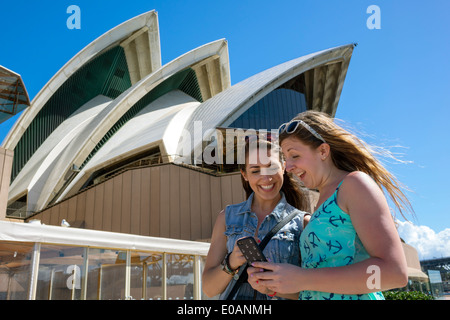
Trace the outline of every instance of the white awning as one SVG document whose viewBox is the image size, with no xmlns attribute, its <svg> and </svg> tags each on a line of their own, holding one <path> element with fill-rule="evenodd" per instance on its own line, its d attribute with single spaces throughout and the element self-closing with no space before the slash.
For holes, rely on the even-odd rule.
<svg viewBox="0 0 450 320">
<path fill-rule="evenodd" d="M 428 276 L 423 272 L 421 270 L 409 267 L 408 268 L 408 278 L 413 280 L 424 281 L 428 281 Z"/>
<path fill-rule="evenodd" d="M 210 244 L 205 242 L 189 241 L 156 237 L 149 237 L 122 233 L 118 233 L 85 229 L 77 228 L 42 225 L 39 221 L 35 221 L 28 223 L 20 223 L 0 221 L 0 241 L 33 242 L 78 246 L 101 248 L 112 248 L 126 250 L 139 250 L 155 252 L 162 252 L 184 254 L 201 255 L 206 256 L 208 252 Z"/>
</svg>

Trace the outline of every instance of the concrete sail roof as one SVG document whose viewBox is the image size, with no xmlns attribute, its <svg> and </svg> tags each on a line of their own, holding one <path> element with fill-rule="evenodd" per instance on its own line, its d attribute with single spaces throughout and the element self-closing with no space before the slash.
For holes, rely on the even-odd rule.
<svg viewBox="0 0 450 320">
<path fill-rule="evenodd" d="M 202 134 L 207 140 L 208 132 L 214 133 L 211 129 L 218 127 L 227 127 L 249 108 L 266 95 L 284 83 L 303 73 L 313 72 L 316 77 L 310 85 L 315 87 L 312 95 L 318 100 L 313 103 L 312 109 L 326 111 L 334 116 L 354 46 L 354 43 L 310 54 L 287 62 L 266 70 L 234 85 L 229 89 L 203 103 L 195 110 L 187 124 L 185 130 L 191 134 L 192 150 L 200 146 L 194 140 L 194 125 L 197 120 L 202 122 Z M 328 68 L 323 71 L 319 68 Z"/>
<path fill-rule="evenodd" d="M 99 111 L 86 127 L 70 140 L 64 149 L 60 149 L 57 157 L 53 152 L 54 159 L 45 171 L 45 178 L 40 176 L 32 178 L 39 180 L 40 188 L 35 190 L 36 194 L 30 194 L 31 186 L 18 182 L 22 188 L 14 188 L 13 195 L 21 195 L 27 193 L 31 196 L 27 202 L 28 211 L 37 211 L 47 206 L 54 196 L 59 193 L 66 183 L 68 177 L 72 172 L 73 167 L 79 167 L 108 131 L 121 117 L 143 97 L 158 85 L 175 74 L 188 68 L 196 69 L 208 63 L 213 63 L 221 67 L 212 82 L 220 83 L 220 91 L 230 86 L 229 78 L 228 51 L 227 42 L 223 39 L 206 44 L 187 53 L 177 58 L 140 80 L 114 100 Z M 14 199 L 10 196 L 10 202 Z"/>
<path fill-rule="evenodd" d="M 159 147 L 163 154 L 171 155 L 175 152 L 184 126 L 190 115 L 201 103 L 179 90 L 173 90 L 149 104 L 123 126 L 117 133 L 112 136 L 77 175 L 75 178 L 58 198 L 57 201 L 64 199 L 68 194 L 76 193 L 79 189 L 87 180 L 93 172 L 116 162 L 157 146 Z"/>
<path fill-rule="evenodd" d="M 70 144 L 80 133 L 88 128 L 90 123 L 100 111 L 104 109 L 112 100 L 109 98 L 100 95 L 90 101 L 83 106 L 52 133 L 30 159 L 22 169 L 16 179 L 11 183 L 9 195 L 10 199 L 19 198 L 24 192 L 28 191 L 28 202 L 33 203 L 38 200 L 33 200 L 33 194 L 38 197 L 43 184 L 46 180 L 52 169 L 64 151 Z"/>
<path fill-rule="evenodd" d="M 70 150 L 72 157 L 67 163 L 60 164 L 64 166 L 57 173 L 60 178 L 57 184 L 53 185 L 51 192 L 56 192 L 61 189 L 64 183 L 63 178 L 73 164 L 79 167 L 98 143 L 121 116 L 138 102 L 143 97 L 157 86 L 167 79 L 181 71 L 190 68 L 196 69 L 197 66 L 209 61 L 214 58 L 212 61 L 218 61 L 221 66 L 221 72 L 218 76 L 225 89 L 230 86 L 229 79 L 228 50 L 227 43 L 223 38 L 201 46 L 186 53 L 168 63 L 138 82 L 113 101 L 102 113 L 97 116 L 95 127 L 80 134 L 77 144 L 74 144 L 74 149 Z M 51 198 L 47 195 L 46 205 Z"/>
<path fill-rule="evenodd" d="M 148 35 L 154 39 L 151 49 L 150 50 L 155 58 L 153 60 L 155 69 L 161 66 L 158 21 L 156 10 L 152 10 L 126 21 L 103 34 L 89 44 L 66 63 L 46 84 L 35 97 L 31 103 L 31 107 L 24 111 L 11 129 L 4 141 L 2 146 L 7 149 L 13 150 L 29 125 L 45 104 L 62 84 L 66 81 L 78 70 L 89 61 L 103 52 L 112 47 L 118 45 L 136 32 L 143 28 L 148 28 L 152 33 Z"/>
<path fill-rule="evenodd" d="M 44 208 L 55 201 L 59 201 L 77 192 L 84 183 L 98 170 L 158 146 L 160 152 L 171 161 L 176 161 L 173 155 L 180 154 L 180 141 L 187 132 L 194 133 L 194 122 L 201 121 L 203 132 L 218 127 L 227 127 L 254 104 L 272 91 L 301 74 L 305 74 L 306 96 L 310 108 L 327 112 L 334 116 L 354 46 L 348 45 L 325 50 L 289 61 L 262 72 L 231 87 L 227 41 L 222 39 L 200 46 L 161 66 L 157 15 L 155 11 L 150 11 L 125 22 L 96 39 L 73 58 L 49 81 L 33 100 L 32 107 L 24 112 L 5 139 L 4 147 L 14 149 L 26 129 L 58 88 L 86 63 L 107 50 L 120 45 L 124 49 L 132 85 L 114 99 L 99 95 L 91 99 L 61 123 L 34 152 L 22 168 L 11 185 L 9 199 L 10 203 L 27 194 L 27 210 L 33 212 Z M 203 101 L 198 101 L 185 93 L 172 87 L 150 102 L 144 98 L 150 93 L 158 91 L 158 86 L 170 82 L 185 72 L 194 73 Z M 104 139 L 128 111 L 139 103 L 142 109 L 119 127 L 109 139 Z M 153 43 L 148 52 L 143 50 L 149 43 Z"/>
</svg>

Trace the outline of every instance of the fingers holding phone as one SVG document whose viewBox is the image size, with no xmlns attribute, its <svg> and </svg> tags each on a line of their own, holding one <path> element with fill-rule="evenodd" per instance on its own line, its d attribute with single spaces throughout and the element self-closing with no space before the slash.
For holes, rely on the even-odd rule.
<svg viewBox="0 0 450 320">
<path fill-rule="evenodd" d="M 263 272 L 266 270 L 259 268 L 255 268 L 250 266 L 247 270 L 248 276 L 248 282 L 251 286 L 254 289 L 263 294 L 270 294 L 273 292 L 265 285 L 264 281 L 259 281 L 255 275 L 259 273 Z"/>
<path fill-rule="evenodd" d="M 229 257 L 230 267 L 234 269 L 233 270 L 237 269 L 242 265 L 246 263 L 247 261 L 244 256 L 239 247 L 236 243 L 235 245 L 232 252 Z"/>
</svg>

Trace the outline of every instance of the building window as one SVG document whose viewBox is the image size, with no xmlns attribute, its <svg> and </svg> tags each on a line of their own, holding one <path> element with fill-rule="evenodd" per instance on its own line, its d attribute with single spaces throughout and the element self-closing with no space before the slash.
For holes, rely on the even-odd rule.
<svg viewBox="0 0 450 320">
<path fill-rule="evenodd" d="M 232 123 L 229 127 L 236 128 L 256 129 L 257 130 L 265 129 L 269 131 L 272 129 L 277 129 L 281 124 L 290 120 L 298 114 L 307 110 L 305 95 L 297 91 L 290 89 L 280 88 L 271 92 L 257 102 Z"/>
</svg>

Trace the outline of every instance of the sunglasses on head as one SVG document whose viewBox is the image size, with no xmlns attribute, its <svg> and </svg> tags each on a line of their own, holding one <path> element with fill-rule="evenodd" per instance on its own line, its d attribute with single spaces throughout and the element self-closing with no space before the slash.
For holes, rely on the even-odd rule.
<svg viewBox="0 0 450 320">
<path fill-rule="evenodd" d="M 299 123 L 300 124 L 306 129 L 315 137 L 320 140 L 324 143 L 326 143 L 326 141 L 312 128 L 306 123 L 304 121 L 300 120 L 292 120 L 291 122 L 285 123 L 280 126 L 278 130 L 279 134 L 283 133 L 285 131 L 289 134 L 295 132 L 298 127 Z"/>
</svg>

